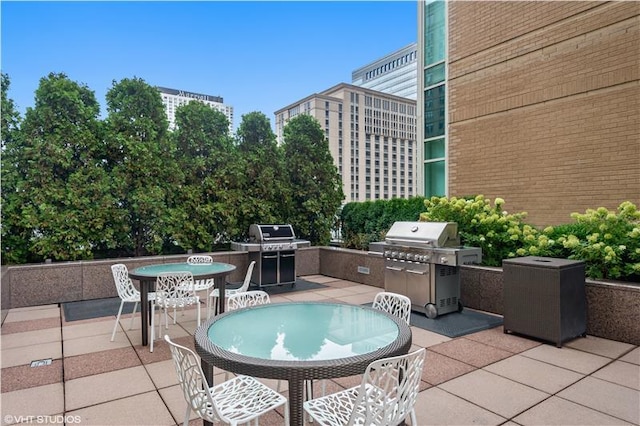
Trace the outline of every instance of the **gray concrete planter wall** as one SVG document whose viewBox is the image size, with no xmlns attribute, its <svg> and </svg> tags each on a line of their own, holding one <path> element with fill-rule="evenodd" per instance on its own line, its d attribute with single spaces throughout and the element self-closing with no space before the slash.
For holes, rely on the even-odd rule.
<svg viewBox="0 0 640 426">
<path fill-rule="evenodd" d="M 586 279 L 585 286 L 587 305 L 587 334 L 632 344 L 640 346 L 640 283 L 610 282 L 605 282 Z M 463 266 L 461 270 L 461 297 L 465 306 L 472 308 L 502 315 L 504 311 L 502 294 L 503 286 L 502 268 L 491 268 L 475 266 Z"/>
<path fill-rule="evenodd" d="M 1 286 L 2 320 L 10 308 L 60 303 L 117 296 L 110 268 L 113 263 L 124 263 L 131 269 L 148 264 L 186 261 L 186 255 L 147 257 L 15 266 L 3 267 Z M 587 334 L 632 344 L 640 346 L 640 283 L 605 282 L 586 280 L 586 291 L 588 310 Z M 298 276 L 319 274 L 369 285 L 384 289 L 384 260 L 380 254 L 376 253 L 330 247 L 311 247 L 298 250 L 296 267 Z M 461 298 L 465 307 L 503 315 L 503 292 L 502 268 L 491 268 L 475 266 L 463 266 L 460 271 L 461 281 Z M 247 252 L 211 252 L 215 260 L 237 265 L 236 271 L 229 277 L 229 281 L 242 281 L 248 262 Z"/>
</svg>

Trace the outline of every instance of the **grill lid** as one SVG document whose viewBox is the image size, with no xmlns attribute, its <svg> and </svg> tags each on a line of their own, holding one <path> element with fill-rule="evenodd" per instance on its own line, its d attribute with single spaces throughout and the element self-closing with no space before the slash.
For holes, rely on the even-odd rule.
<svg viewBox="0 0 640 426">
<path fill-rule="evenodd" d="M 385 243 L 390 244 L 418 247 L 452 247 L 461 245 L 457 229 L 457 223 L 453 222 L 401 222 L 395 222 L 386 234 Z"/>
<path fill-rule="evenodd" d="M 250 242 L 260 242 L 258 243 L 269 241 L 280 241 L 295 240 L 295 234 L 293 230 L 292 225 L 288 224 L 284 225 L 264 224 L 252 224 L 249 228 L 249 238 Z"/>
</svg>

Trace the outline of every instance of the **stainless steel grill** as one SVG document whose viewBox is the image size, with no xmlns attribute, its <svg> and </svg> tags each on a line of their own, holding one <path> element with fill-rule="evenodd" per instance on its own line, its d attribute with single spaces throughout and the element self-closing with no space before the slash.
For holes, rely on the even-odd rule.
<svg viewBox="0 0 640 426">
<path fill-rule="evenodd" d="M 385 290 L 405 295 L 411 299 L 413 310 L 424 313 L 430 318 L 435 318 L 439 315 L 462 310 L 463 306 L 460 297 L 459 265 L 466 264 L 480 263 L 482 258 L 481 248 L 461 246 L 456 222 L 395 222 L 386 235 L 385 242 L 376 245 L 382 250 L 385 258 Z"/>
<path fill-rule="evenodd" d="M 295 283 L 296 277 L 296 252 L 298 248 L 310 246 L 310 241 L 296 239 L 292 225 L 252 224 L 249 228 L 249 242 L 231 242 L 231 250 L 249 251 L 249 261 L 256 261 L 251 281 L 259 287 Z"/>
</svg>

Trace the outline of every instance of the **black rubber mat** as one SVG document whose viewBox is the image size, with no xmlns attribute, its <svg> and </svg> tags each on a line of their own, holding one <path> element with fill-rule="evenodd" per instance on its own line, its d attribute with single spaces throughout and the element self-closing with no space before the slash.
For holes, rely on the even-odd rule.
<svg viewBox="0 0 640 426">
<path fill-rule="evenodd" d="M 442 315 L 432 319 L 421 313 L 415 312 L 411 312 L 410 325 L 453 338 L 496 327 L 502 325 L 503 321 L 502 316 L 492 315 L 469 309 L 465 309 L 461 312 L 455 312 Z M 371 306 L 371 302 L 365 305 Z"/>
<path fill-rule="evenodd" d="M 293 284 L 285 284 L 268 286 L 264 286 L 260 289 L 266 292 L 270 295 L 282 294 L 291 292 L 318 289 L 327 287 L 325 285 L 300 279 L 299 279 Z M 257 285 L 252 284 L 250 287 L 250 290 L 257 290 L 259 289 Z"/>
<path fill-rule="evenodd" d="M 96 299 L 63 303 L 62 306 L 66 321 L 73 321 L 111 316 L 117 315 L 121 300 L 118 296 L 114 298 L 110 298 Z M 131 314 L 134 304 L 126 302 L 123 308 L 122 315 L 126 315 Z M 137 311 L 141 310 L 138 303 Z"/>
<path fill-rule="evenodd" d="M 116 316 L 120 305 L 121 299 L 118 297 L 61 303 L 66 321 L 73 321 L 105 317 L 110 316 Z M 284 284 L 275 286 L 263 287 L 262 289 L 271 295 L 323 288 L 327 286 L 321 284 L 299 279 L 293 284 Z M 131 314 L 134 304 L 126 302 L 123 308 L 122 315 L 126 315 Z M 228 288 L 238 287 L 240 283 L 229 283 Z M 255 290 L 257 287 L 252 286 L 249 290 Z M 140 311 L 139 303 L 136 311 Z"/>
<path fill-rule="evenodd" d="M 465 309 L 461 312 L 456 312 L 450 313 L 431 319 L 421 313 L 412 312 L 410 321 L 411 325 L 453 338 L 496 327 L 502 325 L 503 321 L 503 317 L 488 314 L 468 309 Z"/>
</svg>

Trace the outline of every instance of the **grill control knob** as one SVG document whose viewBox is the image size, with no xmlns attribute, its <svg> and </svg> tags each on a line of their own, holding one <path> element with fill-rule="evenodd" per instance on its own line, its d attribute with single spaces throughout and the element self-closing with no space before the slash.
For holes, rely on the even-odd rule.
<svg viewBox="0 0 640 426">
<path fill-rule="evenodd" d="M 391 252 L 390 250 L 386 250 L 384 253 L 385 258 L 386 257 L 390 257 L 391 256 Z"/>
<path fill-rule="evenodd" d="M 412 253 L 407 253 L 406 255 L 406 259 L 409 260 L 413 260 L 414 258 L 414 254 Z"/>
<path fill-rule="evenodd" d="M 440 259 L 440 263 L 443 264 L 447 264 L 448 262 L 448 258 L 444 256 L 443 255 Z"/>
<path fill-rule="evenodd" d="M 391 257 L 396 258 L 398 256 L 398 252 L 395 252 L 395 251 L 391 253 Z"/>
</svg>

